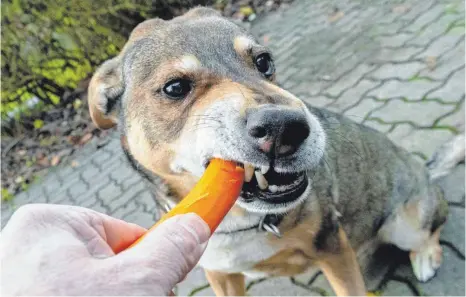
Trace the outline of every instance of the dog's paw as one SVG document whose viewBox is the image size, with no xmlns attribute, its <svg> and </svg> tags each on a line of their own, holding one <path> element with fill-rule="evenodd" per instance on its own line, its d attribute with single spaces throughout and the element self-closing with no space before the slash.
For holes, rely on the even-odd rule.
<svg viewBox="0 0 466 297">
<path fill-rule="evenodd" d="M 435 276 L 437 269 L 441 266 L 442 260 L 442 249 L 440 245 L 436 244 L 437 245 L 430 245 L 419 251 L 412 251 L 410 254 L 410 258 L 413 271 L 417 279 L 422 282 L 426 282 Z"/>
</svg>

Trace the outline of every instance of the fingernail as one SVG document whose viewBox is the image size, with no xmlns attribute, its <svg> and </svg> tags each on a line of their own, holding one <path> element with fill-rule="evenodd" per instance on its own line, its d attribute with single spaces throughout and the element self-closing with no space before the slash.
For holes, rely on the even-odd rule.
<svg viewBox="0 0 466 297">
<path fill-rule="evenodd" d="M 183 215 L 180 221 L 188 230 L 191 230 L 193 234 L 197 237 L 199 243 L 201 244 L 205 243 L 209 240 L 210 236 L 210 229 L 208 225 L 196 214 L 192 213 L 188 213 L 188 214 Z"/>
</svg>

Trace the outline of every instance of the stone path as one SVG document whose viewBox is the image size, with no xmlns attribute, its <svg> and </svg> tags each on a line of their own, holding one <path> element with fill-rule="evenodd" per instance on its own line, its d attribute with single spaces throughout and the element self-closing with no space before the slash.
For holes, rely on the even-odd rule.
<svg viewBox="0 0 466 297">
<path fill-rule="evenodd" d="M 276 62 L 279 84 L 314 105 L 343 113 L 352 119 L 386 133 L 393 141 L 409 150 L 417 157 L 425 160 L 430 157 L 436 147 L 456 134 L 464 132 L 464 116 L 465 87 L 464 56 L 465 18 L 463 1 L 420 0 L 416 1 L 349 1 L 297 0 L 288 7 L 259 19 L 252 25 L 251 32 L 273 50 Z M 34 186 L 27 192 L 19 194 L 12 203 L 2 203 L 2 227 L 16 207 L 31 202 L 59 203 L 85 206 L 148 227 L 157 219 L 154 215 L 155 204 L 140 178 L 133 173 L 123 158 L 116 132 L 105 146 L 97 150 L 95 144 L 90 144 L 76 157 L 77 167 L 63 166 L 53 171 L 39 184 Z M 372 285 L 382 295 L 465 295 L 465 289 L 465 225 L 464 165 L 459 165 L 451 175 L 441 181 L 450 202 L 451 210 L 448 223 L 442 237 L 445 259 L 435 279 L 425 284 L 417 283 L 406 261 L 406 254 L 390 260 L 391 266 L 382 281 Z M 248 283 L 248 295 L 324 295 L 333 294 L 324 277 L 318 273 L 289 278 L 271 278 Z M 177 289 L 179 295 L 212 295 L 201 270 L 195 269 Z"/>
</svg>

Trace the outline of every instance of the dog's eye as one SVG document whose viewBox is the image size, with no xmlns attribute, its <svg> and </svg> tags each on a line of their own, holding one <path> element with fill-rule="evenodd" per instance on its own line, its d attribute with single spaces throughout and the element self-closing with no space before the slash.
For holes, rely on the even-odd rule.
<svg viewBox="0 0 466 297">
<path fill-rule="evenodd" d="M 255 58 L 255 62 L 256 68 L 268 78 L 272 76 L 275 72 L 275 68 L 272 60 L 269 54 L 265 53 L 261 54 Z"/>
<path fill-rule="evenodd" d="M 188 95 L 191 92 L 192 88 L 192 83 L 190 80 L 186 79 L 174 79 L 165 84 L 163 88 L 163 92 L 168 96 L 173 99 L 182 99 Z"/>
</svg>

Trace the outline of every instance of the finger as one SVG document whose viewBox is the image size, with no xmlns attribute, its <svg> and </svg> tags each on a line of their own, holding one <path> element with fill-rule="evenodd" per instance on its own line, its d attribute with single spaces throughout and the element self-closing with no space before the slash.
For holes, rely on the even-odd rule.
<svg viewBox="0 0 466 297">
<path fill-rule="evenodd" d="M 135 224 L 124 221 L 90 209 L 79 207 L 75 207 L 74 210 L 81 215 L 94 231 L 95 230 L 100 238 L 96 238 L 90 230 L 83 229 L 83 224 L 77 225 L 72 222 L 70 222 L 73 226 L 75 230 L 78 230 L 80 235 L 85 238 L 92 238 L 93 241 L 87 243 L 93 246 L 100 246 L 99 241 L 105 242 L 112 251 L 105 252 L 103 247 L 98 248 L 94 253 L 100 250 L 101 254 L 109 256 L 120 252 L 125 249 L 145 233 L 147 229 Z"/>
<path fill-rule="evenodd" d="M 192 270 L 199 260 L 206 247 L 206 243 L 210 236 L 210 230 L 207 224 L 198 216 L 194 214 L 177 215 L 169 219 L 161 224 L 155 229 L 147 234 L 144 239 L 135 246 L 117 255 L 132 260 L 127 262 L 139 266 L 150 267 L 151 280 L 156 276 L 159 287 L 160 285 L 166 294 Z"/>
<path fill-rule="evenodd" d="M 103 224 L 105 235 L 106 241 L 115 253 L 119 253 L 128 247 L 145 233 L 146 233 L 147 229 L 135 224 L 126 222 L 109 216 L 103 215 Z"/>
</svg>

